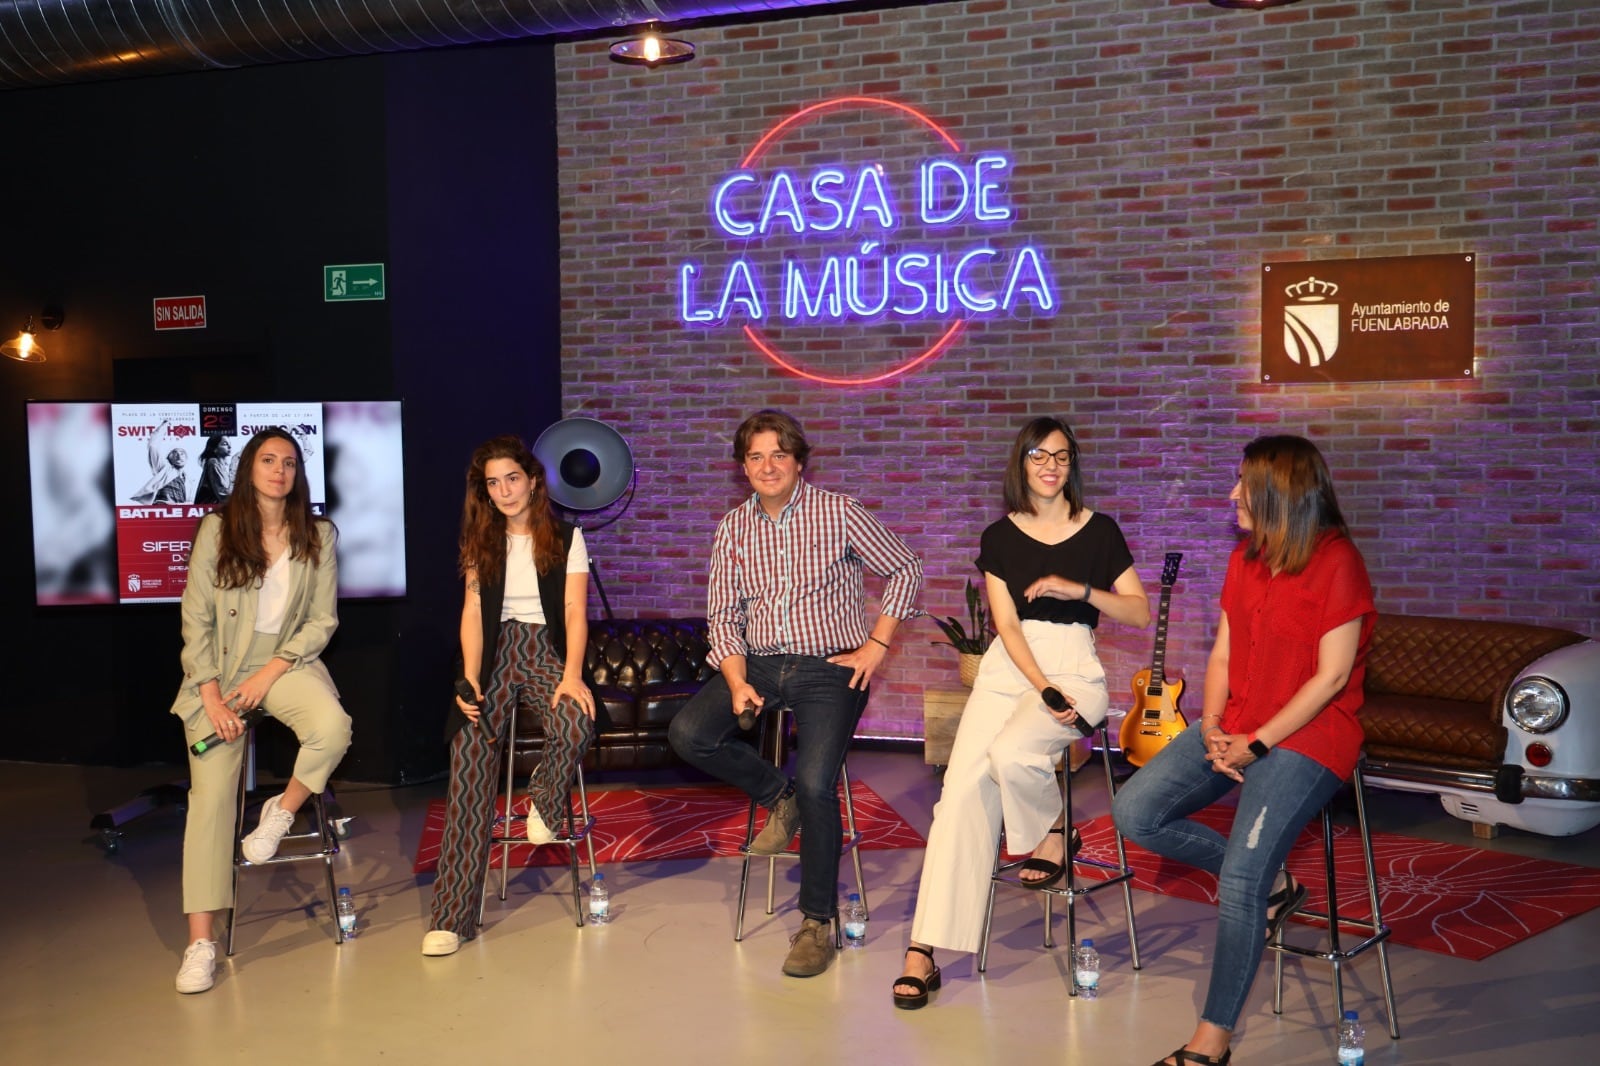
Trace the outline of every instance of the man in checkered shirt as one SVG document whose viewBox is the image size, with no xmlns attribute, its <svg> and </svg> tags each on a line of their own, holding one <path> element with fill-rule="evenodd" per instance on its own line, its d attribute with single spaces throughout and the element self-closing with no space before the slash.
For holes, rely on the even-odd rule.
<svg viewBox="0 0 1600 1066">
<path fill-rule="evenodd" d="M 744 421 L 735 434 L 733 453 L 755 492 L 721 520 L 714 538 L 708 588 L 709 662 L 721 671 L 672 719 L 670 743 L 683 760 L 746 791 L 771 813 L 749 850 L 757 856 L 784 852 L 799 829 L 801 929 L 794 936 L 782 972 L 801 978 L 823 973 L 832 961 L 842 830 L 835 783 L 866 702 L 869 682 L 885 658 L 899 622 L 913 615 L 922 572 L 921 559 L 853 498 L 814 487 L 801 478 L 812 449 L 796 420 L 782 412 L 764 409 Z M 793 781 L 740 736 L 739 713 L 781 706 L 790 708 L 799 734 Z M 863 575 L 867 569 L 884 578 L 881 612 L 869 625 Z"/>
</svg>

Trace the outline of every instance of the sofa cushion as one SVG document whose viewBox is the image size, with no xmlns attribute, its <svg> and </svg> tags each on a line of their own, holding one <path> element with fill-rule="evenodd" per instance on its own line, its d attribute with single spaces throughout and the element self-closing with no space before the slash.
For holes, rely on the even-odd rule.
<svg viewBox="0 0 1600 1066">
<path fill-rule="evenodd" d="M 1493 769 L 1502 761 L 1507 741 L 1507 729 L 1484 715 L 1479 704 L 1422 696 L 1370 692 L 1358 715 L 1366 737 L 1364 748 L 1369 757 L 1386 760 L 1400 760 L 1467 769 Z"/>
</svg>

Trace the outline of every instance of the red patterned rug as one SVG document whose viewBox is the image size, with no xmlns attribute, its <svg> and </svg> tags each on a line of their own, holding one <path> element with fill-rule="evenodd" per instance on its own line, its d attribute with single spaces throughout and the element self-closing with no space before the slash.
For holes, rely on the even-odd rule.
<svg viewBox="0 0 1600 1066">
<path fill-rule="evenodd" d="M 737 855 L 745 839 L 749 800 L 743 792 L 721 785 L 589 791 L 597 864 Z M 852 781 L 852 790 L 863 849 L 924 848 L 926 840 L 867 785 Z M 444 816 L 444 801 L 440 798 L 430 803 L 413 870 L 422 873 L 435 870 Z M 566 847 L 520 845 L 511 847 L 510 862 L 513 867 L 567 864 L 568 854 Z M 516 798 L 513 813 L 526 812 L 527 796 L 523 792 Z M 498 869 L 502 849 L 493 848 L 490 865 Z M 763 824 L 764 812 L 757 815 L 757 827 Z"/>
<path fill-rule="evenodd" d="M 1479 960 L 1600 905 L 1600 870 L 1377 832 L 1371 834 L 1382 912 L 1391 930 L 1391 941 L 1450 956 Z M 1185 864 L 1159 858 L 1129 842 L 1127 846 L 1136 888 L 1199 902 L 1216 903 L 1216 878 Z M 1353 826 L 1335 826 L 1335 858 L 1341 914 L 1362 919 L 1370 916 L 1359 839 Z M 1309 889 L 1308 907 L 1321 910 L 1326 901 L 1321 821 L 1314 818 L 1293 849 L 1287 866 Z M 1115 861 L 1114 833 L 1108 815 L 1080 826 L 1084 841 L 1083 855 L 1105 861 Z M 1233 808 L 1213 805 L 1196 817 L 1227 834 L 1233 817 Z"/>
</svg>

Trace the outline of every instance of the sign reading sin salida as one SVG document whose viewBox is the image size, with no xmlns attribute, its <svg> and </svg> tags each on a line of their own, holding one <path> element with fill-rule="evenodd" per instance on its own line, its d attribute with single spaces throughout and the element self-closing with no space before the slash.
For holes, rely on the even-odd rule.
<svg viewBox="0 0 1600 1066">
<path fill-rule="evenodd" d="M 1261 380 L 1270 384 L 1457 379 L 1472 377 L 1474 338 L 1474 254 L 1456 254 L 1263 264 L 1262 275 Z"/>
</svg>

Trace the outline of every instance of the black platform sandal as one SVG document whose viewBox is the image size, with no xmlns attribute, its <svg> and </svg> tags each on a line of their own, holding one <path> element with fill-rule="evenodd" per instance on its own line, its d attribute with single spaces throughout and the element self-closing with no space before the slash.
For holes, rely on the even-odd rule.
<svg viewBox="0 0 1600 1066">
<path fill-rule="evenodd" d="M 1224 1051 L 1223 1055 L 1219 1057 L 1208 1056 L 1181 1047 L 1174 1052 L 1162 1057 L 1152 1066 L 1168 1066 L 1167 1060 L 1171 1059 L 1180 1066 L 1187 1062 L 1197 1066 L 1225 1066 L 1231 1060 L 1231 1047 Z"/>
<path fill-rule="evenodd" d="M 1056 863 L 1031 857 L 1023 862 L 1020 869 L 1024 871 L 1044 873 L 1045 877 L 1034 879 L 1018 878 L 1018 882 L 1025 888 L 1039 890 L 1051 887 L 1060 881 L 1066 870 L 1066 866 L 1078 853 L 1082 847 L 1082 839 L 1078 830 L 1074 825 L 1066 842 L 1066 863 Z M 1055 834 L 1066 834 L 1066 826 L 1052 828 L 1047 832 Z"/>
<path fill-rule="evenodd" d="M 1298 882 L 1288 871 L 1284 870 L 1286 880 L 1284 888 L 1268 896 L 1267 909 L 1268 922 L 1266 930 L 1266 939 L 1269 943 L 1276 938 L 1292 914 L 1305 904 L 1308 893 L 1306 886 Z"/>
<path fill-rule="evenodd" d="M 934 964 L 932 971 L 925 979 L 911 976 L 900 976 L 894 981 L 894 986 L 907 985 L 916 987 L 918 991 L 911 993 L 903 993 L 897 990 L 893 991 L 893 1001 L 897 1008 L 909 1010 L 920 1009 L 928 1003 L 930 992 L 936 991 L 941 987 L 942 977 L 940 968 Z M 931 949 L 910 944 L 906 951 L 923 954 L 932 962 L 933 954 Z"/>
</svg>

